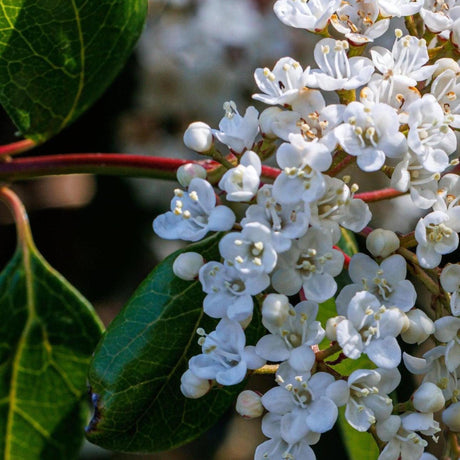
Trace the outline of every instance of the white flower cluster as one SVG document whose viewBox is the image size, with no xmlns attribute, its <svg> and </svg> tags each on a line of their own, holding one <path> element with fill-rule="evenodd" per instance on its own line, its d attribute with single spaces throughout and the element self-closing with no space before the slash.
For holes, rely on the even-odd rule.
<svg viewBox="0 0 460 460">
<path fill-rule="evenodd" d="M 192 123 L 183 137 L 187 147 L 221 162 L 219 181 L 207 182 L 205 169 L 197 164 L 179 169 L 178 176 L 186 190 L 176 189 L 170 211 L 154 220 L 155 233 L 164 238 L 198 241 L 211 231 L 227 232 L 219 242 L 220 261 L 205 261 L 196 253 L 184 253 L 174 264 L 174 272 L 183 279 L 198 279 L 205 294 L 204 313 L 220 320 L 214 332 L 198 331 L 202 353 L 191 358 L 180 387 L 186 397 L 197 398 L 206 394 L 214 384 L 233 385 L 242 382 L 250 370 L 274 369 L 276 386 L 263 395 L 246 391 L 238 397 L 237 409 L 245 418 L 263 415 L 262 431 L 269 439 L 257 448 L 254 459 L 315 459 L 311 446 L 336 423 L 339 407 L 344 407 L 346 420 L 356 431 L 371 431 L 381 447 L 379 460 L 413 460 L 435 458 L 424 451 L 428 437 L 438 440 L 441 424 L 454 434 L 460 431 L 460 264 L 441 265 L 442 256 L 458 249 L 460 226 L 460 179 L 456 172 L 457 131 L 460 127 L 460 68 L 455 58 L 460 30 L 460 1 L 401 0 L 397 1 L 277 0 L 273 9 L 282 23 L 328 36 L 319 40 L 313 51 L 317 68 L 304 67 L 290 56 L 280 59 L 273 68 L 258 68 L 253 75 L 260 92 L 252 97 L 269 106 L 261 113 L 251 105 L 242 116 L 233 102 L 224 103 L 225 115 L 216 130 L 201 122 Z M 372 216 L 365 197 L 348 176 L 338 177 L 345 167 L 355 165 L 364 172 L 382 172 L 395 194 L 409 194 L 414 206 L 426 212 L 410 235 L 398 235 L 387 230 L 367 227 Z M 423 376 L 423 382 L 408 401 L 396 404 L 390 395 L 400 384 L 403 364 L 410 373 Z M 339 248 L 341 236 L 349 231 L 366 236 L 369 254 L 358 253 L 349 258 Z M 369 44 L 388 30 L 392 17 L 406 17 L 407 34 L 396 28 L 392 50 Z M 261 305 L 261 320 L 267 332 L 254 346 L 246 344 L 245 330 L 252 321 L 255 305 Z M 413 284 L 407 278 L 407 269 L 431 297 L 430 307 L 423 309 Z M 321 323 L 317 319 L 323 303 L 333 297 L 338 314 Z M 364 366 L 344 376 L 333 367 L 344 360 L 359 360 Z M 230 206 L 219 204 L 215 192 L 227 202 L 247 203 L 239 224 Z M 402 351 L 406 344 L 432 344 L 421 358 Z M 345 270 L 352 282 L 339 288 L 336 277 Z M 264 167 L 261 162 L 275 153 L 278 169 Z M 341 41 L 328 37 L 329 25 L 344 36 Z M 372 196 L 385 198 L 387 190 L 375 190 Z"/>
</svg>

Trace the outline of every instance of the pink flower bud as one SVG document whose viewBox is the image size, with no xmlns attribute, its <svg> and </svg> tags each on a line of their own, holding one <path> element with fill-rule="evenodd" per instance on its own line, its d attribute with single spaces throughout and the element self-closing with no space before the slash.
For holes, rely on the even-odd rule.
<svg viewBox="0 0 460 460">
<path fill-rule="evenodd" d="M 255 392 L 250 390 L 245 390 L 239 394 L 236 404 L 236 410 L 242 417 L 250 419 L 260 417 L 263 413 L 264 409 L 261 400 L 261 396 Z"/>
</svg>

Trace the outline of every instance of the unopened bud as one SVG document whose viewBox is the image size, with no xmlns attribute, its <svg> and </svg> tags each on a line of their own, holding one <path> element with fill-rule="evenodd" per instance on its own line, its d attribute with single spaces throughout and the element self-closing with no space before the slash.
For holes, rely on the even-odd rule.
<svg viewBox="0 0 460 460">
<path fill-rule="evenodd" d="M 399 239 L 395 233 L 391 231 L 379 228 L 371 232 L 368 236 L 366 240 L 366 246 L 370 253 L 375 257 L 387 257 L 399 248 L 400 244 Z"/>
<path fill-rule="evenodd" d="M 212 131 L 209 125 L 205 123 L 201 122 L 192 122 L 188 127 L 185 132 L 183 137 L 184 143 L 187 147 L 197 152 L 201 153 L 205 153 L 209 151 L 212 147 L 213 139 Z"/>
<path fill-rule="evenodd" d="M 421 310 L 416 308 L 410 311 L 406 315 L 407 321 L 403 328 L 401 336 L 404 341 L 409 344 L 420 344 L 426 340 L 436 330 L 433 321 Z"/>
<path fill-rule="evenodd" d="M 343 316 L 337 316 L 335 317 L 329 318 L 326 323 L 326 337 L 331 341 L 337 341 L 337 326 L 340 322 L 344 320 L 346 318 Z"/>
<path fill-rule="evenodd" d="M 275 138 L 277 137 L 273 130 L 273 122 L 280 113 L 284 111 L 278 107 L 269 107 L 262 112 L 259 117 L 259 124 L 262 135 L 268 138 Z"/>
<path fill-rule="evenodd" d="M 288 315 L 290 306 L 288 297 L 284 295 L 280 294 L 268 294 L 263 303 L 262 310 L 262 321 L 264 325 L 268 328 L 270 326 L 280 327 L 285 321 Z"/>
<path fill-rule="evenodd" d="M 444 410 L 442 416 L 442 420 L 448 427 L 451 431 L 456 432 L 460 432 L 460 402 L 458 402 L 453 404 Z"/>
<path fill-rule="evenodd" d="M 429 382 L 425 382 L 417 389 L 413 396 L 413 404 L 416 410 L 420 412 L 427 413 L 431 413 L 436 412 L 440 410 L 444 407 L 445 403 L 445 399 L 443 395 L 442 391 L 438 386 L 433 383 Z"/>
<path fill-rule="evenodd" d="M 176 174 L 178 182 L 184 187 L 187 188 L 189 185 L 192 179 L 197 178 L 206 179 L 207 173 L 205 169 L 200 165 L 192 163 L 188 163 L 179 167 Z"/>
<path fill-rule="evenodd" d="M 202 379 L 193 374 L 189 368 L 181 377 L 181 384 L 180 389 L 184 396 L 188 398 L 195 399 L 199 398 L 203 396 L 208 392 L 211 387 L 209 380 Z"/>
<path fill-rule="evenodd" d="M 261 400 L 261 396 L 255 392 L 250 390 L 245 390 L 239 394 L 237 399 L 236 406 L 236 411 L 243 417 L 249 419 L 260 417 L 263 413 L 264 409 Z"/>
<path fill-rule="evenodd" d="M 173 271 L 176 276 L 181 279 L 189 281 L 194 280 L 198 275 L 200 268 L 204 265 L 204 261 L 202 256 L 198 253 L 194 252 L 187 252 L 179 255 L 175 260 L 173 264 Z"/>
<path fill-rule="evenodd" d="M 455 73 L 459 73 L 460 71 L 460 67 L 456 61 L 454 59 L 450 58 L 443 58 L 436 60 L 436 62 L 437 66 L 433 74 L 433 78 L 435 78 L 440 75 L 444 71 L 449 69 L 454 71 Z"/>
</svg>

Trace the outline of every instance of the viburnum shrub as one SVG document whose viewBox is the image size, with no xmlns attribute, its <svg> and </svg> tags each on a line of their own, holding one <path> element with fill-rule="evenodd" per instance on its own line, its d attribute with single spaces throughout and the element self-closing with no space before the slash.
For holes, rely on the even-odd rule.
<svg viewBox="0 0 460 460">
<path fill-rule="evenodd" d="M 11 207 L 18 229 L 18 250 L 0 277 L 2 324 L 2 447 L 5 459 L 71 458 L 77 452 L 85 418 L 81 408 L 87 374 L 94 411 L 85 431 L 90 441 L 110 449 L 131 452 L 163 451 L 189 442 L 214 424 L 233 403 L 244 418 L 262 417 L 261 428 L 267 439 L 255 449 L 254 459 L 315 460 L 314 445 L 338 422 L 350 459 L 409 460 L 460 459 L 460 383 L 460 264 L 446 263 L 443 257 L 458 250 L 460 226 L 460 186 L 456 133 L 460 126 L 460 69 L 459 65 L 460 1 L 276 0 L 273 11 L 283 23 L 318 35 L 311 62 L 303 63 L 283 56 L 272 66 L 254 70 L 256 106 L 239 109 L 233 101 L 223 103 L 224 115 L 216 129 L 201 121 L 191 123 L 184 135 L 184 145 L 205 157 L 197 162 L 131 155 L 87 154 L 18 159 L 11 156 L 50 138 L 91 104 L 120 68 L 140 32 L 145 14 L 145 1 L 101 0 L 96 7 L 85 2 L 69 7 L 3 5 L 0 53 L 0 100 L 26 139 L 0 148 L 1 198 Z M 33 244 L 24 208 L 8 183 L 25 178 L 74 172 L 87 172 L 178 179 L 169 211 L 154 218 L 153 229 L 160 238 L 192 242 L 162 261 L 139 287 L 96 345 L 101 328 L 87 301 L 48 266 Z M 411 232 L 402 235 L 388 216 L 377 226 L 369 203 L 388 200 L 404 195 L 421 216 Z M 67 61 L 64 46 L 47 51 L 37 35 L 47 17 L 55 26 L 44 35 L 70 47 Z M 272 388 L 261 392 L 244 389 L 249 375 L 262 374 L 272 379 Z M 389 30 L 395 33 L 389 48 L 373 43 Z M 18 61 L 28 73 L 29 85 L 23 85 L 23 73 L 11 71 Z M 413 388 L 410 398 L 398 399 L 402 388 Z M 374 188 L 376 174 L 386 187 Z M 107 52 L 101 55 L 101 40 Z"/>
</svg>

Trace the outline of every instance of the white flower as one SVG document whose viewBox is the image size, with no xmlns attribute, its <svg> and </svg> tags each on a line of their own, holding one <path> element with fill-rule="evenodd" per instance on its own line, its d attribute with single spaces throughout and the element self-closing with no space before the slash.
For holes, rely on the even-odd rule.
<svg viewBox="0 0 460 460">
<path fill-rule="evenodd" d="M 396 165 L 391 178 L 391 187 L 403 192 L 410 190 L 411 199 L 415 206 L 422 209 L 428 209 L 436 202 L 437 198 L 438 182 L 441 176 L 439 172 L 428 171 L 423 165 L 420 157 L 410 152 Z M 434 165 L 434 169 L 444 170 L 447 162 L 447 158 L 444 152 L 439 151 L 440 156 L 434 157 L 435 161 L 430 163 L 430 167 Z"/>
<path fill-rule="evenodd" d="M 254 74 L 255 81 L 262 93 L 253 94 L 253 98 L 267 104 L 274 105 L 281 104 L 279 105 L 291 104 L 297 98 L 300 91 L 305 87 L 306 79 L 309 73 L 309 67 L 304 71 L 298 62 L 289 57 L 284 57 L 278 61 L 272 71 L 267 68 L 257 68 Z"/>
<path fill-rule="evenodd" d="M 253 276 L 271 272 L 276 264 L 277 258 L 277 254 L 273 247 L 271 240 L 271 234 L 269 229 L 260 223 L 255 222 L 246 224 L 241 233 L 234 232 L 225 235 L 219 243 L 219 249 L 222 256 L 226 259 L 226 263 L 235 267 L 238 271 L 244 275 Z"/>
<path fill-rule="evenodd" d="M 292 240 L 300 237 L 304 235 L 308 229 L 310 217 L 310 209 L 302 202 L 290 205 L 286 204 L 282 205 L 272 197 L 272 185 L 264 185 L 257 194 L 257 205 L 251 205 L 246 211 L 246 217 L 240 222 L 243 227 L 251 222 L 258 222 L 264 225 L 271 230 L 271 235 L 274 249 L 279 253 L 286 251 L 290 248 Z"/>
<path fill-rule="evenodd" d="M 392 399 L 387 396 L 399 385 L 401 379 L 400 372 L 396 369 L 377 369 L 373 370 L 365 369 L 360 369 L 355 371 L 348 377 L 347 384 L 342 390 L 346 395 L 346 404 L 345 416 L 349 424 L 358 431 L 362 432 L 367 431 L 376 421 L 388 419 L 393 409 Z"/>
<path fill-rule="evenodd" d="M 445 356 L 445 361 L 447 369 L 451 372 L 454 372 L 460 365 L 460 338 L 457 336 L 460 329 L 460 318 L 449 316 L 445 316 L 439 319 L 434 322 L 436 329 L 434 335 L 440 342 L 446 343 Z"/>
<path fill-rule="evenodd" d="M 326 27 L 331 15 L 340 5 L 341 0 L 321 0 L 307 1 L 285 0 L 277 0 L 274 5 L 274 11 L 279 20 L 288 26 L 305 29 L 313 32 L 321 30 Z"/>
<path fill-rule="evenodd" d="M 332 241 L 330 236 L 315 228 L 310 228 L 305 236 L 293 242 L 290 250 L 279 255 L 280 260 L 272 276 L 272 286 L 276 291 L 286 295 L 295 295 L 303 288 L 306 298 L 318 302 L 324 302 L 335 294 L 337 287 L 334 277 L 340 273 L 343 267 L 344 257 L 341 252 L 332 248 Z"/>
<path fill-rule="evenodd" d="M 203 290 L 207 295 L 204 300 L 203 308 L 205 313 L 214 318 L 220 318 L 227 317 L 238 322 L 243 321 L 252 315 L 253 309 L 253 301 L 252 296 L 258 294 L 268 287 L 270 281 L 267 274 L 261 273 L 251 277 L 243 276 L 242 273 L 231 266 L 224 265 L 218 262 L 209 262 L 202 267 L 199 272 L 199 277 Z"/>
<path fill-rule="evenodd" d="M 366 106 L 359 102 L 351 102 L 346 108 L 343 115 L 345 123 L 336 127 L 334 132 L 338 142 L 347 153 L 357 157 L 357 164 L 363 170 L 368 172 L 380 169 L 384 163 L 386 157 L 395 158 L 400 157 L 407 152 L 407 145 L 405 136 L 399 132 L 399 123 L 396 112 L 393 108 L 386 104 L 382 103 Z"/>
<path fill-rule="evenodd" d="M 368 58 L 362 57 L 353 57 L 349 59 L 346 52 L 349 46 L 347 41 L 335 40 L 331 38 L 326 38 L 319 41 L 316 45 L 314 51 L 315 60 L 319 68 L 312 71 L 307 80 L 307 86 L 315 88 L 319 88 L 326 91 L 345 90 L 355 89 L 363 85 L 369 81 L 374 70 L 374 66 Z"/>
<path fill-rule="evenodd" d="M 457 129 L 460 128 L 460 83 L 458 77 L 457 72 L 450 68 L 448 68 L 438 75 L 431 85 L 431 93 L 437 100 L 446 115 L 447 115 L 446 120 L 450 126 Z"/>
<path fill-rule="evenodd" d="M 369 292 L 378 298 L 380 303 L 390 306 L 395 306 L 406 313 L 414 306 L 417 296 L 415 289 L 411 282 L 406 279 L 407 268 L 405 260 L 402 256 L 395 254 L 382 261 L 380 265 L 367 255 L 359 253 L 352 256 L 349 266 L 349 274 L 353 283 L 348 285 L 343 288 L 336 300 L 338 314 L 345 315 L 349 302 L 356 293 L 364 290 Z"/>
<path fill-rule="evenodd" d="M 212 130 L 216 138 L 235 152 L 239 153 L 245 149 L 250 149 L 253 145 L 259 129 L 258 118 L 258 112 L 255 108 L 251 106 L 247 108 L 244 117 L 240 115 L 233 101 L 224 102 L 225 115 L 219 123 L 219 130 Z"/>
<path fill-rule="evenodd" d="M 296 203 L 301 199 L 308 203 L 320 198 L 325 193 L 325 180 L 320 172 L 328 169 L 331 164 L 332 160 L 331 154 L 326 146 L 318 142 L 306 142 L 301 134 L 290 134 L 289 139 L 290 143 L 283 143 L 278 149 L 276 157 L 282 172 L 276 179 L 273 186 L 273 195 L 276 200 L 283 204 Z"/>
<path fill-rule="evenodd" d="M 264 442 L 258 446 L 255 452 L 254 460 L 272 460 L 289 459 L 316 460 L 316 456 L 307 441 L 303 440 L 293 444 L 288 443 L 279 437 L 277 437 Z M 264 417 L 268 417 L 268 414 Z M 262 426 L 264 426 L 263 422 Z"/>
<path fill-rule="evenodd" d="M 231 229 L 235 221 L 234 213 L 226 206 L 216 206 L 216 197 L 212 186 L 205 180 L 198 178 L 194 178 L 190 183 L 188 192 L 178 189 L 175 190 L 175 196 L 171 202 L 171 211 L 161 215 L 156 218 L 153 223 L 153 228 L 157 235 L 165 239 L 180 239 L 188 241 L 197 241 L 201 239 L 210 231 L 226 231 Z"/>
<path fill-rule="evenodd" d="M 402 17 L 403 16 L 411 16 L 419 12 L 423 5 L 424 0 L 377 0 L 378 5 L 380 9 L 381 14 L 384 16 Z"/>
<path fill-rule="evenodd" d="M 415 237 L 418 243 L 416 251 L 417 257 L 421 266 L 425 268 L 433 268 L 439 265 L 441 261 L 442 255 L 455 251 L 459 244 L 459 240 L 457 232 L 460 231 L 460 223 L 457 216 L 458 212 L 455 209 L 449 212 L 435 211 L 420 219 L 417 224 L 415 230 Z M 460 208 L 456 207 L 459 211 Z"/>
<path fill-rule="evenodd" d="M 448 426 L 449 430 L 457 433 L 460 432 L 460 402 L 456 402 L 451 405 L 443 411 L 442 417 L 442 421 Z"/>
<path fill-rule="evenodd" d="M 460 265 L 456 264 L 447 264 L 443 269 L 441 273 L 440 279 L 441 285 L 450 295 L 450 303 L 451 311 L 454 316 L 460 316 Z"/>
<path fill-rule="evenodd" d="M 192 357 L 189 361 L 189 367 L 192 373 L 201 379 L 215 380 L 222 385 L 233 385 L 241 382 L 246 376 L 247 369 L 256 369 L 264 365 L 265 362 L 256 354 L 253 346 L 245 346 L 245 334 L 240 324 L 234 321 L 225 318 L 220 321 L 215 330 L 208 335 L 202 330 L 198 329 L 198 333 L 203 336 L 199 340 L 203 353 Z"/>
<path fill-rule="evenodd" d="M 319 90 L 305 88 L 292 103 L 292 110 L 283 110 L 271 107 L 265 111 L 270 110 L 270 117 L 263 120 L 269 125 L 264 128 L 282 139 L 288 142 L 290 134 L 302 134 L 305 141 L 318 141 L 327 146 L 330 151 L 334 150 L 337 143 L 333 131 L 334 127 L 338 125 L 342 120 L 342 114 L 345 106 L 341 104 L 332 104 L 326 105 L 326 101 Z"/>
<path fill-rule="evenodd" d="M 449 164 L 447 155 L 453 153 L 457 146 L 457 142 L 455 134 L 448 124 L 448 121 L 441 107 L 435 97 L 430 94 L 425 94 L 422 98 L 415 101 L 408 107 L 408 120 L 409 130 L 407 142 L 410 148 L 418 155 L 423 166 L 430 171 L 437 172 L 444 170 Z"/>
<path fill-rule="evenodd" d="M 259 185 L 262 165 L 259 157 L 254 151 L 246 151 L 240 159 L 240 163 L 237 167 L 229 169 L 223 176 L 219 182 L 218 186 L 227 193 L 226 197 L 228 201 L 250 201 L 257 192 Z"/>
<path fill-rule="evenodd" d="M 320 323 L 316 318 L 318 311 L 318 304 L 311 301 L 302 301 L 294 307 L 290 306 L 286 320 L 281 325 L 276 326 L 265 321 L 264 323 L 271 334 L 263 336 L 258 342 L 256 346 L 256 352 L 262 357 L 267 360 L 277 362 L 288 361 L 290 366 L 298 371 L 309 372 L 315 361 L 315 356 L 310 346 L 318 343 L 323 339 L 325 332 Z"/>
<path fill-rule="evenodd" d="M 361 45 L 370 42 L 384 34 L 388 30 L 390 19 L 382 19 L 378 20 L 379 12 L 379 7 L 376 2 L 363 2 L 360 0 L 349 0 L 340 7 L 331 19 L 331 23 L 336 30 L 344 35 L 352 44 Z"/>
<path fill-rule="evenodd" d="M 442 32 L 448 30 L 452 27 L 453 21 L 451 15 L 458 8 L 456 0 L 444 0 L 440 1 L 436 0 L 425 0 L 422 9 L 420 10 L 420 14 L 426 26 L 433 32 Z"/>
<path fill-rule="evenodd" d="M 401 333 L 401 337 L 406 343 L 413 344 L 415 343 L 420 344 L 426 340 L 434 333 L 435 329 L 433 321 L 421 310 L 417 308 L 413 308 L 406 315 L 408 322 L 404 327 Z"/>
<path fill-rule="evenodd" d="M 338 415 L 337 405 L 327 396 L 328 387 L 335 382 L 334 378 L 329 374 L 322 372 L 317 372 L 312 376 L 305 374 L 300 374 L 282 363 L 277 373 L 277 381 L 280 386 L 270 389 L 262 398 L 262 404 L 272 415 L 280 417 L 273 417 L 271 422 L 280 423 L 280 437 L 291 445 L 314 433 L 323 433 L 333 428 Z"/>
<path fill-rule="evenodd" d="M 395 368 L 399 365 L 401 358 L 401 351 L 396 338 L 402 330 L 404 323 L 404 316 L 398 308 L 387 308 L 381 304 L 379 300 L 367 291 L 362 291 L 355 294 L 348 305 L 346 319 L 339 323 L 336 330 L 338 342 L 342 348 L 345 355 L 352 359 L 358 359 L 364 352 L 378 366 L 387 369 Z"/>
<path fill-rule="evenodd" d="M 422 382 L 431 382 L 441 389 L 446 400 L 450 399 L 454 393 L 459 394 L 457 387 L 457 377 L 449 371 L 446 366 L 445 361 L 446 346 L 438 346 L 425 353 L 423 358 L 418 358 L 410 355 L 404 352 L 403 357 L 404 363 L 406 367 L 412 374 L 419 375 L 425 374 Z"/>
<path fill-rule="evenodd" d="M 353 231 L 358 232 L 362 230 L 369 222 L 372 216 L 369 209 L 368 204 L 359 199 L 354 199 L 353 194 L 350 189 L 342 180 L 324 175 L 326 183 L 326 191 L 322 197 L 311 203 L 311 225 L 322 229 L 330 233 L 334 244 L 338 242 L 341 236 L 341 231 L 339 225 Z"/>
<path fill-rule="evenodd" d="M 440 431 L 438 423 L 433 420 L 433 414 L 406 413 L 401 416 L 392 415 L 385 420 L 378 422 L 376 426 L 377 434 L 381 440 L 387 442 L 387 444 L 379 456 L 377 460 L 396 460 L 400 459 L 409 460 L 420 460 L 424 450 L 428 443 L 418 435 L 415 431 L 432 434 Z"/>
<path fill-rule="evenodd" d="M 432 75 L 436 68 L 436 65 L 425 65 L 429 60 L 427 48 L 425 40 L 408 35 L 402 37 L 401 30 L 396 30 L 396 39 L 393 46 L 392 51 L 382 47 L 378 46 L 372 48 L 371 53 L 372 59 L 376 69 L 386 77 L 392 77 L 404 83 L 408 86 L 416 86 L 417 82 L 426 80 Z"/>
<path fill-rule="evenodd" d="M 420 93 L 416 87 L 410 86 L 406 82 L 394 77 L 391 74 L 383 76 L 375 72 L 365 87 L 360 90 L 360 101 L 369 106 L 378 103 L 384 103 L 394 108 L 399 113 L 405 111 L 410 104 L 415 100 L 421 97 Z"/>
</svg>

